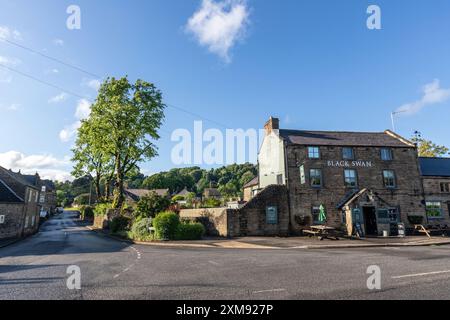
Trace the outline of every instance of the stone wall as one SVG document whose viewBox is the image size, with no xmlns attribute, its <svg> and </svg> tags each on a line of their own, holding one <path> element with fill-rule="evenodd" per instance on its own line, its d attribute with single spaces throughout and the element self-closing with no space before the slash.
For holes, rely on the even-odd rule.
<svg viewBox="0 0 450 320">
<path fill-rule="evenodd" d="M 24 207 L 22 203 L 14 204 L 0 203 L 0 215 L 5 215 L 5 222 L 2 224 L 0 224 L 0 239 L 16 238 L 21 236 L 23 221 L 23 211 Z"/>
<path fill-rule="evenodd" d="M 108 229 L 110 221 L 111 221 L 116 217 L 120 216 L 120 209 L 108 209 L 106 214 L 104 215 L 96 215 L 94 218 L 94 225 L 93 223 L 94 228 L 101 229 Z"/>
<path fill-rule="evenodd" d="M 234 236 L 289 236 L 289 217 L 288 194 L 286 187 L 278 185 L 270 185 L 259 193 L 241 209 L 235 211 L 232 216 L 232 220 L 230 233 Z M 273 224 L 268 223 L 267 218 L 267 207 L 276 207 L 278 215 L 277 223 Z"/>
<path fill-rule="evenodd" d="M 392 206 L 400 209 L 401 220 L 408 225 L 408 215 L 425 216 L 425 207 L 423 203 L 423 191 L 417 156 L 416 148 L 393 148 L 393 161 L 382 161 L 380 156 L 381 148 L 375 147 L 355 147 L 354 151 L 356 160 L 371 162 L 371 166 L 361 167 L 345 167 L 329 166 L 327 161 L 332 160 L 338 161 L 342 159 L 342 147 L 326 146 L 320 147 L 321 159 L 314 160 L 308 158 L 306 146 L 287 146 L 288 182 L 292 229 L 292 234 L 301 234 L 301 230 L 308 226 L 299 224 L 299 220 L 312 219 L 312 207 L 324 205 L 328 215 L 328 225 L 340 228 L 343 222 L 342 211 L 337 208 L 338 204 L 342 201 L 351 190 L 344 185 L 344 169 L 356 169 L 358 176 L 358 189 L 368 188 Z M 312 188 L 309 183 L 309 169 L 322 169 L 323 185 L 320 189 Z M 382 174 L 383 170 L 395 170 L 397 187 L 391 191 L 384 186 Z M 299 167 L 304 164 L 306 180 L 302 185 Z"/>
<path fill-rule="evenodd" d="M 445 193 L 441 192 L 440 183 L 450 183 L 450 178 L 432 177 L 427 177 L 423 179 L 425 201 L 437 201 L 441 202 L 442 207 L 443 215 L 442 219 L 438 219 L 443 222 L 450 224 L 450 193 Z"/>
<path fill-rule="evenodd" d="M 234 211 L 226 208 L 206 208 L 204 209 L 188 209 L 180 211 L 180 218 L 182 219 L 194 221 L 203 223 L 205 225 L 207 236 L 213 236 L 228 237 L 233 236 L 232 231 L 229 224 L 233 220 Z"/>
</svg>

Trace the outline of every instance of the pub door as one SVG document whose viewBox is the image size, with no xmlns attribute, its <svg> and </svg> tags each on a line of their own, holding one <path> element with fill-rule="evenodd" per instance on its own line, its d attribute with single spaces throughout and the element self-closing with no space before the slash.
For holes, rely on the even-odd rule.
<svg viewBox="0 0 450 320">
<path fill-rule="evenodd" d="M 376 211 L 375 207 L 364 207 L 363 210 L 364 219 L 365 223 L 365 227 L 366 235 L 371 236 L 378 236 L 378 229 L 377 222 Z"/>
</svg>

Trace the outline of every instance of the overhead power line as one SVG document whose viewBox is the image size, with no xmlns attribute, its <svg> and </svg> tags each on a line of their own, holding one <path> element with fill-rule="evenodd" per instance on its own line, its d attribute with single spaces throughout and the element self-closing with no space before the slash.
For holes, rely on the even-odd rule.
<svg viewBox="0 0 450 320">
<path fill-rule="evenodd" d="M 9 44 L 20 48 L 33 53 L 41 56 L 47 59 L 58 63 L 65 66 L 94 77 L 99 78 L 104 78 L 101 76 L 96 74 L 79 67 L 61 60 L 50 56 L 39 51 L 26 46 L 7 39 L 0 39 L 0 40 L 5 42 Z"/>
<path fill-rule="evenodd" d="M 48 82 L 40 79 L 29 74 L 18 70 L 0 63 L 0 67 L 2 67 L 12 72 L 16 73 L 20 75 L 38 82 L 45 85 L 56 89 L 70 95 L 83 99 L 89 100 L 90 99 L 86 97 L 74 92 Z"/>
</svg>

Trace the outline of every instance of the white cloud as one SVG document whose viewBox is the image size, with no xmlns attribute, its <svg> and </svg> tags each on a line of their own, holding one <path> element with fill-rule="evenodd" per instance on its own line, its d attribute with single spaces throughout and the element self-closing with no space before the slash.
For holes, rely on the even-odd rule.
<svg viewBox="0 0 450 320">
<path fill-rule="evenodd" d="M 244 38 L 249 21 L 249 11 L 246 0 L 224 0 L 220 1 L 206 0 L 202 0 L 201 6 L 190 18 L 187 23 L 186 30 L 194 35 L 200 45 L 207 47 L 210 52 L 218 55 L 227 62 L 231 62 L 229 50 L 236 44 L 236 42 Z"/>
<path fill-rule="evenodd" d="M 83 79 L 82 84 L 82 86 L 86 86 L 96 91 L 98 91 L 99 90 L 101 85 L 101 81 L 97 79 Z"/>
<path fill-rule="evenodd" d="M 415 114 L 422 110 L 425 107 L 436 104 L 442 103 L 446 101 L 450 98 L 450 88 L 448 89 L 441 88 L 439 79 L 435 79 L 434 81 L 430 83 L 425 85 L 422 89 L 423 93 L 423 97 L 421 99 L 414 102 L 403 105 L 397 109 L 397 113 L 398 112 L 410 115 Z"/>
<path fill-rule="evenodd" d="M 54 69 L 49 69 L 45 70 L 45 74 L 59 74 L 60 70 L 59 72 L 59 69 L 53 68 Z"/>
<path fill-rule="evenodd" d="M 7 105 L 6 110 L 11 111 L 18 111 L 20 107 L 20 105 L 18 104 L 12 104 L 8 106 Z"/>
<path fill-rule="evenodd" d="M 64 45 L 64 41 L 61 39 L 54 39 L 53 42 L 54 45 L 58 46 L 62 46 Z"/>
<path fill-rule="evenodd" d="M 89 117 L 91 110 L 91 103 L 85 99 L 82 99 L 78 101 L 78 103 L 75 114 L 75 117 L 80 120 L 83 120 Z"/>
<path fill-rule="evenodd" d="M 80 99 L 78 102 L 75 113 L 75 118 L 76 116 L 77 121 L 61 130 L 59 134 L 59 137 L 62 142 L 67 142 L 71 140 L 75 135 L 77 130 L 80 128 L 81 124 L 81 120 L 83 120 L 89 117 L 91 110 L 91 106 L 90 102 L 85 99 Z"/>
<path fill-rule="evenodd" d="M 0 64 L 1 64 L 8 67 L 13 67 L 18 65 L 22 62 L 20 60 L 16 58 L 12 58 L 4 56 L 0 56 Z M 0 71 L 0 83 L 6 83 L 8 84 L 12 82 L 12 77 L 10 71 L 3 68 L 1 68 Z"/>
<path fill-rule="evenodd" d="M 8 39 L 21 40 L 22 38 L 21 33 L 17 30 L 12 29 L 6 26 L 0 26 L 0 39 Z"/>
<path fill-rule="evenodd" d="M 21 61 L 19 59 L 15 58 L 11 58 L 3 56 L 0 56 L 0 64 L 6 65 L 9 66 L 15 66 L 21 63 Z"/>
<path fill-rule="evenodd" d="M 65 93 L 60 93 L 60 94 L 49 99 L 48 102 L 53 104 L 58 103 L 65 101 L 68 97 L 69 96 Z"/>
<path fill-rule="evenodd" d="M 37 171 L 43 179 L 48 179 L 61 181 L 72 180 L 71 174 L 63 169 L 70 164 L 67 159 L 62 160 L 58 159 L 51 155 L 46 154 L 38 155 L 26 155 L 17 151 L 8 151 L 10 152 L 0 153 L 0 166 L 16 171 L 20 170 L 24 174 L 35 174 Z"/>
</svg>

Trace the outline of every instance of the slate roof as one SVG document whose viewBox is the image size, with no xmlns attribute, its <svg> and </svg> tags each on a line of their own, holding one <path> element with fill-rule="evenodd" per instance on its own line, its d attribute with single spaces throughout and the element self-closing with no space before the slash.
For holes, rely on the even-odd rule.
<svg viewBox="0 0 450 320">
<path fill-rule="evenodd" d="M 0 179 L 18 196 L 23 199 L 25 198 L 25 195 L 27 187 L 33 188 L 34 189 L 39 190 L 39 189 L 24 178 L 24 176 L 19 173 L 16 173 L 10 170 L 8 170 L 0 166 Z"/>
<path fill-rule="evenodd" d="M 130 198 L 135 201 L 139 201 L 139 199 L 151 193 L 155 193 L 160 196 L 164 197 L 169 195 L 169 189 L 157 189 L 153 190 L 141 189 L 126 189 L 125 192 L 126 196 Z"/>
<path fill-rule="evenodd" d="M 425 158 L 421 157 L 423 158 L 419 158 L 419 163 L 422 175 L 423 176 L 449 177 L 450 177 L 450 158 Z"/>
<path fill-rule="evenodd" d="M 259 183 L 259 177 L 257 176 L 249 182 L 242 187 L 245 188 L 249 188 L 255 186 L 257 186 Z"/>
<path fill-rule="evenodd" d="M 320 146 L 326 145 L 333 146 L 360 146 L 383 147 L 414 147 L 414 144 L 390 131 L 380 132 L 349 132 L 327 131 L 314 131 L 292 130 L 288 130 L 280 129 L 280 136 L 290 144 L 297 145 Z"/>
<path fill-rule="evenodd" d="M 21 203 L 24 201 L 16 195 L 13 190 L 8 187 L 1 179 L 0 182 L 0 203 Z"/>
</svg>

